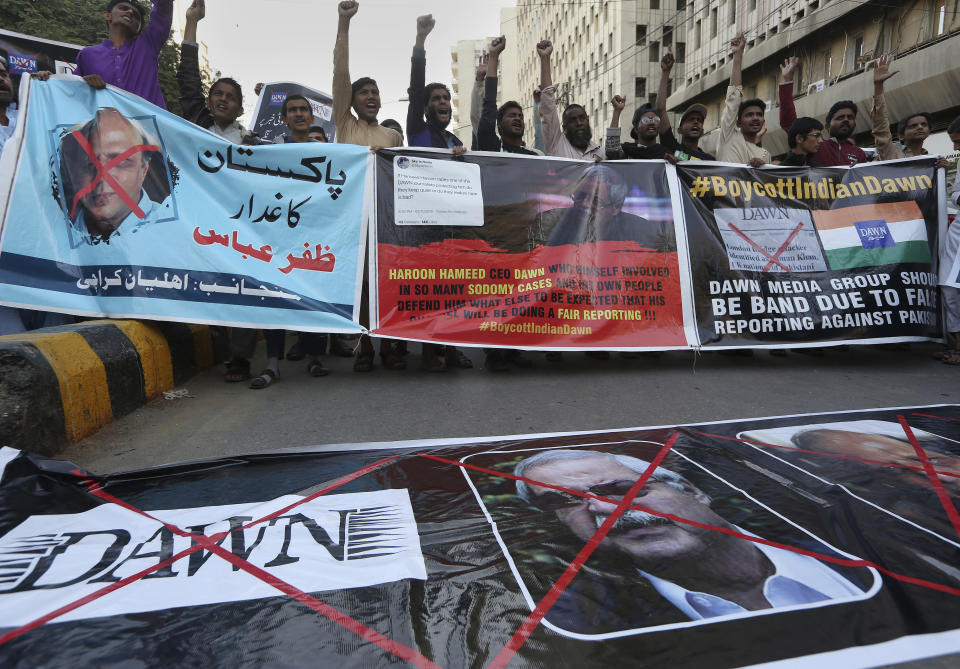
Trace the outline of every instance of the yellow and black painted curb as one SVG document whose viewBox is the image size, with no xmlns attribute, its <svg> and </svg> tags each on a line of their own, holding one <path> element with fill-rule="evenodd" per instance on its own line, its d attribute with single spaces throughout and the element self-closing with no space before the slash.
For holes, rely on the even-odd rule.
<svg viewBox="0 0 960 669">
<path fill-rule="evenodd" d="M 81 440 L 113 420 L 129 413 L 168 390 L 185 382 L 200 370 L 213 364 L 216 334 L 213 329 L 203 325 L 127 320 L 98 320 L 15 335 L 0 336 L 0 445 L 52 456 L 67 443 Z"/>
</svg>

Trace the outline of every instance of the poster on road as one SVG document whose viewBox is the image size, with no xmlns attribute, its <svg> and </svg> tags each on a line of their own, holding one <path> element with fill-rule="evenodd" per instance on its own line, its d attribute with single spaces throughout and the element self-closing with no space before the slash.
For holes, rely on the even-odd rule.
<svg viewBox="0 0 960 669">
<path fill-rule="evenodd" d="M 955 502 L 960 480 L 960 406 L 945 405 L 804 415 L 592 432 L 387 443 L 288 451 L 100 476 L 88 475 L 72 465 L 0 448 L 0 658 L 6 666 L 167 666 L 171 662 L 236 667 L 319 665 L 449 667 L 573 666 L 599 669 L 636 663 L 670 666 L 734 667 L 806 657 L 822 666 L 870 666 L 960 651 L 958 622 L 960 521 Z"/>
</svg>

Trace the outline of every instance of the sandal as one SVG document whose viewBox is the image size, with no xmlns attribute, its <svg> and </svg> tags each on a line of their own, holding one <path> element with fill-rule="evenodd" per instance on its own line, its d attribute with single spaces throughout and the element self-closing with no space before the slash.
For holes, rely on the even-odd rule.
<svg viewBox="0 0 960 669">
<path fill-rule="evenodd" d="M 447 368 L 445 358 L 434 354 L 429 356 L 424 357 L 422 361 L 422 368 L 427 371 L 432 372 L 445 372 Z"/>
<path fill-rule="evenodd" d="M 380 356 L 384 368 L 391 370 L 405 370 L 407 367 L 407 361 L 399 354 L 391 351 L 390 353 L 381 353 Z"/>
<path fill-rule="evenodd" d="M 374 357 L 372 353 L 360 353 L 355 359 L 353 367 L 354 372 L 371 372 L 373 368 L 373 363 Z"/>
<path fill-rule="evenodd" d="M 473 362 L 461 351 L 455 347 L 447 345 L 445 353 L 445 361 L 447 366 L 460 369 L 473 369 Z"/>
<path fill-rule="evenodd" d="M 250 365 L 248 360 L 234 360 L 228 363 L 224 376 L 224 380 L 229 383 L 242 382 L 250 378 Z"/>
<path fill-rule="evenodd" d="M 307 369 L 308 373 L 313 377 L 318 377 L 327 376 L 329 373 L 329 369 L 324 366 L 319 360 L 313 360 L 308 364 Z"/>
<path fill-rule="evenodd" d="M 270 369 L 264 369 L 260 375 L 253 379 L 249 385 L 249 389 L 262 389 L 271 385 L 278 377 L 277 373 Z"/>
<path fill-rule="evenodd" d="M 953 351 L 952 353 L 943 357 L 941 361 L 945 364 L 950 365 L 960 365 L 960 351 Z"/>
</svg>

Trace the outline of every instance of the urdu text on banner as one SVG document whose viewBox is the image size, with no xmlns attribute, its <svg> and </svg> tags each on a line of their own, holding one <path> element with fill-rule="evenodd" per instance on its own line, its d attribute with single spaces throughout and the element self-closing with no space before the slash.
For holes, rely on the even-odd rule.
<svg viewBox="0 0 960 669">
<path fill-rule="evenodd" d="M 367 150 L 361 147 L 316 143 L 252 146 L 237 146 L 114 87 L 97 92 L 76 77 L 58 76 L 46 82 L 29 81 L 19 137 L 7 143 L 0 169 L 6 199 L 1 202 L 0 274 L 4 304 L 70 313 L 337 332 L 359 332 L 357 321 L 362 252 Z"/>
</svg>

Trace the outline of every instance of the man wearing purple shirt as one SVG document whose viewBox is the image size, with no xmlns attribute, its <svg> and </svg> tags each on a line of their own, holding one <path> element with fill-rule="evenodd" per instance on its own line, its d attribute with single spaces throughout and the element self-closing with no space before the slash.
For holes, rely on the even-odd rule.
<svg viewBox="0 0 960 669">
<path fill-rule="evenodd" d="M 173 0 L 152 0 L 153 7 L 149 23 L 144 31 L 144 9 L 139 3 L 132 0 L 110 0 L 103 17 L 108 22 L 109 38 L 98 45 L 86 47 L 78 54 L 75 74 L 82 76 L 93 88 L 101 88 L 109 84 L 138 95 L 158 106 L 166 108 L 160 87 L 158 75 L 158 61 L 159 53 L 169 36 L 173 15 Z"/>
</svg>

